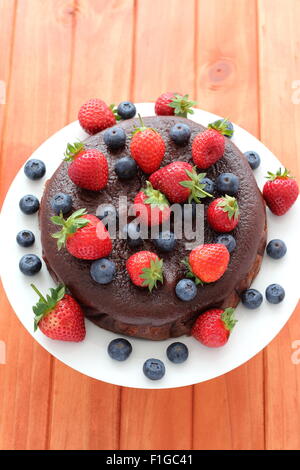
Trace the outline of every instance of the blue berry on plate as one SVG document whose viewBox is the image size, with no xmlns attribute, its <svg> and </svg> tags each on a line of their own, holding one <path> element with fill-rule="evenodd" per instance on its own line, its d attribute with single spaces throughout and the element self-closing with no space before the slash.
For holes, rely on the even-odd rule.
<svg viewBox="0 0 300 470">
<path fill-rule="evenodd" d="M 21 198 L 19 202 L 19 206 L 22 212 L 27 215 L 32 214 L 38 211 L 39 209 L 39 200 L 33 195 L 26 195 Z"/>
<path fill-rule="evenodd" d="M 184 343 L 178 342 L 174 342 L 168 346 L 166 353 L 169 360 L 174 363 L 180 363 L 184 362 L 188 358 L 189 352 L 187 347 Z"/>
<path fill-rule="evenodd" d="M 19 232 L 16 237 L 16 240 L 19 245 L 23 247 L 27 247 L 32 246 L 35 240 L 35 237 L 33 233 L 29 230 L 23 230 Z"/>
<path fill-rule="evenodd" d="M 181 279 L 177 284 L 175 289 L 177 297 L 181 300 L 184 301 L 190 301 L 194 299 L 197 293 L 197 287 L 194 281 L 190 279 Z"/>
<path fill-rule="evenodd" d="M 253 170 L 259 167 L 260 163 L 260 157 L 258 153 L 254 151 L 248 151 L 244 153 L 244 154 L 247 159 L 250 166 Z"/>
<path fill-rule="evenodd" d="M 137 170 L 137 165 L 134 159 L 130 157 L 126 156 L 121 158 L 116 162 L 114 169 L 119 179 L 131 179 L 136 176 Z"/>
<path fill-rule="evenodd" d="M 123 101 L 118 105 L 117 110 L 118 115 L 123 119 L 129 119 L 134 117 L 136 113 L 136 108 L 134 104 L 132 102 L 128 101 Z"/>
<path fill-rule="evenodd" d="M 243 291 L 241 297 L 242 302 L 244 306 L 250 309 L 254 309 L 258 308 L 261 304 L 263 300 L 263 296 L 262 295 L 258 290 L 251 288 Z"/>
<path fill-rule="evenodd" d="M 272 284 L 267 287 L 265 293 L 267 301 L 273 304 L 277 304 L 281 302 L 284 299 L 285 295 L 285 291 L 283 287 L 278 284 Z"/>
<path fill-rule="evenodd" d="M 204 186 L 203 190 L 211 194 L 213 194 L 215 190 L 215 183 L 209 178 L 206 177 L 202 179 L 201 184 L 205 184 L 205 188 Z"/>
<path fill-rule="evenodd" d="M 266 251 L 269 256 L 274 259 L 279 259 L 283 257 L 286 254 L 287 250 L 286 244 L 281 240 L 279 239 L 273 239 L 267 244 Z"/>
<path fill-rule="evenodd" d="M 174 143 L 178 145 L 183 145 L 187 144 L 189 140 L 191 135 L 191 131 L 190 127 L 186 124 L 182 123 L 176 123 L 170 130 L 170 136 Z"/>
<path fill-rule="evenodd" d="M 134 222 L 130 222 L 130 223 L 124 226 L 123 228 L 123 232 L 126 236 L 127 240 L 127 243 L 130 248 L 136 248 L 142 245 L 143 244 L 143 240 L 140 235 L 140 226 Z"/>
<path fill-rule="evenodd" d="M 64 194 L 66 193 L 59 192 L 51 199 L 50 203 L 53 210 L 56 214 L 60 214 L 61 213 L 66 214 L 71 211 L 72 205 L 72 197 L 68 194 Z"/>
<path fill-rule="evenodd" d="M 104 258 L 103 258 L 92 262 L 90 269 L 90 273 L 93 280 L 98 283 L 101 284 L 106 284 L 110 283 L 113 279 L 115 275 L 116 271 L 116 267 L 114 262 L 108 259 Z"/>
<path fill-rule="evenodd" d="M 122 148 L 125 146 L 126 138 L 126 134 L 124 130 L 120 127 L 116 126 L 109 128 L 105 131 L 104 136 L 104 141 L 108 148 L 112 150 L 117 150 Z"/>
<path fill-rule="evenodd" d="M 20 259 L 19 266 L 20 271 L 25 275 L 32 276 L 39 272 L 42 266 L 41 260 L 40 259 L 37 255 L 33 254 L 26 254 Z"/>
<path fill-rule="evenodd" d="M 215 240 L 215 243 L 219 243 L 225 245 L 229 252 L 230 254 L 236 247 L 236 241 L 234 237 L 232 235 L 224 233 L 217 236 Z"/>
<path fill-rule="evenodd" d="M 116 338 L 109 343 L 108 348 L 107 350 L 110 357 L 118 361 L 123 361 L 127 359 L 130 355 L 132 351 L 132 347 L 131 343 L 127 340 L 123 338 Z"/>
<path fill-rule="evenodd" d="M 218 177 L 216 181 L 216 187 L 218 192 L 225 195 L 226 194 L 230 196 L 232 196 L 236 194 L 238 190 L 240 181 L 239 180 L 238 176 L 237 176 L 232 173 L 223 173 L 218 176 Z"/>
<path fill-rule="evenodd" d="M 146 377 L 152 380 L 158 380 L 162 378 L 165 374 L 165 368 L 164 364 L 161 360 L 152 358 L 147 360 L 146 360 L 143 366 L 143 371 Z"/>
<path fill-rule="evenodd" d="M 106 226 L 109 224 L 115 224 L 118 218 L 118 214 L 116 209 L 114 205 L 110 204 L 103 204 L 97 207 L 96 215 Z"/>
<path fill-rule="evenodd" d="M 175 248 L 176 242 L 175 236 L 174 233 L 166 230 L 166 231 L 161 232 L 159 233 L 159 237 L 155 239 L 153 239 L 153 242 L 155 246 L 159 251 L 164 252 L 170 252 Z"/>
<path fill-rule="evenodd" d="M 225 119 L 220 119 L 218 120 L 217 120 L 212 123 L 210 123 L 208 127 L 211 128 L 218 130 L 221 134 L 230 138 L 231 138 L 234 132 L 234 129 L 233 125 L 229 120 Z"/>
<path fill-rule="evenodd" d="M 36 180 L 40 179 L 45 175 L 46 169 L 44 162 L 40 160 L 36 159 L 31 159 L 26 162 L 26 163 L 24 167 L 24 172 L 27 177 L 32 180 Z"/>
</svg>

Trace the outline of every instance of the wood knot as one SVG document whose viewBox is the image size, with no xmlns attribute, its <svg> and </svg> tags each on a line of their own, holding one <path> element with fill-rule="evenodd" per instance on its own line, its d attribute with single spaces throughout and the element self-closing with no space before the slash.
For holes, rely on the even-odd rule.
<svg viewBox="0 0 300 470">
<path fill-rule="evenodd" d="M 205 64 L 202 68 L 200 73 L 201 77 L 201 83 L 205 83 L 207 87 L 212 90 L 218 90 L 226 87 L 231 86 L 234 81 L 236 74 L 235 64 L 231 59 L 227 58 L 222 58 L 212 63 Z"/>
</svg>

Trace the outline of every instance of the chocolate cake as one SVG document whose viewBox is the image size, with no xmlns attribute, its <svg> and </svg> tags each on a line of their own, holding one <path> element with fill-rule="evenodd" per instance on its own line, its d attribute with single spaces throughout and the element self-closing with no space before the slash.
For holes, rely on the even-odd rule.
<svg viewBox="0 0 300 470">
<path fill-rule="evenodd" d="M 125 130 L 127 137 L 126 148 L 113 152 L 109 151 L 103 140 L 104 131 L 88 138 L 85 142 L 86 148 L 97 148 L 106 156 L 109 166 L 109 180 L 106 188 L 99 192 L 94 192 L 81 189 L 72 182 L 68 175 L 69 162 L 63 161 L 46 185 L 40 208 L 40 223 L 43 255 L 50 273 L 55 280 L 64 283 L 81 305 L 87 318 L 99 326 L 117 333 L 154 340 L 161 340 L 190 333 L 191 326 L 200 313 L 211 307 L 233 307 L 238 304 L 241 291 L 250 286 L 260 267 L 264 251 L 266 238 L 266 219 L 264 202 L 250 167 L 245 157 L 227 137 L 224 155 L 220 160 L 206 171 L 208 177 L 215 180 L 220 173 L 231 172 L 239 177 L 240 183 L 237 198 L 240 210 L 239 224 L 233 232 L 236 242 L 236 248 L 231 254 L 229 266 L 223 276 L 216 282 L 199 286 L 196 297 L 191 302 L 183 302 L 175 295 L 175 287 L 178 281 L 184 277 L 185 269 L 182 261 L 188 253 L 185 247 L 186 240 L 178 240 L 176 247 L 171 253 L 159 254 L 164 262 L 164 283 L 151 292 L 136 286 L 131 282 L 125 267 L 127 258 L 138 250 L 147 250 L 156 251 L 152 240 L 144 240 L 144 245 L 136 249 L 131 249 L 126 240 L 117 239 L 113 241 L 113 248 L 110 258 L 116 263 L 116 276 L 110 284 L 100 285 L 93 281 L 90 275 L 90 261 L 80 260 L 74 257 L 64 248 L 58 251 L 55 239 L 51 236 L 58 228 L 49 220 L 54 214 L 50 203 L 52 196 L 61 191 L 72 196 L 73 204 L 72 211 L 85 207 L 90 214 L 95 214 L 99 204 L 112 204 L 118 207 L 118 198 L 123 195 L 128 197 L 128 202 L 133 202 L 135 196 L 144 185 L 147 178 L 145 174 L 138 170 L 137 176 L 127 181 L 119 180 L 114 170 L 114 163 L 122 156 L 130 155 L 129 144 L 133 126 L 138 124 L 137 119 L 129 119 L 117 124 Z M 166 143 L 166 151 L 162 164 L 164 166 L 176 160 L 184 161 L 192 163 L 191 146 L 194 137 L 206 128 L 190 120 L 171 116 L 144 117 L 145 124 L 158 130 Z M 169 137 L 169 129 L 178 122 L 188 123 L 191 129 L 190 143 L 185 146 L 176 146 Z M 205 223 L 205 244 L 215 241 L 216 233 Z M 211 200 L 204 200 L 205 209 Z"/>
</svg>

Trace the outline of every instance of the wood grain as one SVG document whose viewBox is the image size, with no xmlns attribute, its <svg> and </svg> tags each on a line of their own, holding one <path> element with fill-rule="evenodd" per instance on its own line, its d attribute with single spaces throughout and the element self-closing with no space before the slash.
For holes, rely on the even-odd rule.
<svg viewBox="0 0 300 470">
<path fill-rule="evenodd" d="M 135 101 L 143 101 L 152 100 L 164 91 L 177 90 L 192 93 L 194 87 L 193 76 L 193 69 L 194 35 L 192 18 L 194 13 L 195 3 L 191 0 L 186 0 L 184 9 L 179 8 L 183 2 L 176 0 L 169 2 L 162 2 L 158 0 L 144 0 L 137 3 L 136 20 L 134 71 L 134 84 L 131 98 Z M 192 386 L 178 390 L 152 391 L 134 390 L 126 388 L 122 390 L 121 412 L 120 449 L 190 449 L 192 444 Z M 179 45 L 180 43 L 180 57 L 177 61 L 168 59 L 171 57 L 176 58 Z M 186 25 L 189 21 L 189 35 L 186 34 Z M 131 431 L 134 422 L 135 433 Z M 181 412 L 184 403 L 185 413 Z M 182 15 L 177 15 L 180 10 Z"/>
<path fill-rule="evenodd" d="M 197 66 L 199 73 L 197 84 L 197 99 L 201 107 L 230 118 L 258 136 L 258 126 L 259 120 L 257 106 L 258 84 L 256 72 L 249 74 L 250 69 L 256 71 L 258 63 L 256 40 L 256 1 L 228 0 L 222 4 L 222 14 L 219 13 L 219 2 L 206 2 L 205 0 L 198 3 Z M 263 357 L 261 353 L 250 362 L 218 379 L 195 386 L 193 446 L 197 449 L 260 449 L 264 447 L 263 375 Z M 245 111 L 251 108 L 251 112 Z"/>
<path fill-rule="evenodd" d="M 14 33 L 11 43 L 13 50 L 11 66 L 8 101 L 5 106 L 6 124 L 4 129 L 1 159 L 2 164 L 1 195 L 2 198 L 17 170 L 39 144 L 56 130 L 65 125 L 66 121 L 69 62 L 69 54 L 71 46 L 71 26 L 68 13 L 69 2 L 55 1 L 51 2 L 36 0 L 28 1 L 20 0 L 17 4 Z M 48 429 L 49 398 L 51 379 L 51 369 L 52 359 L 20 325 L 16 317 L 9 307 L 3 293 L 1 293 L 2 314 L 0 318 L 0 332 L 7 344 L 7 364 L 0 369 L 1 378 L 0 383 L 2 399 L 0 405 L 1 425 L 0 448 L 17 449 L 26 449 L 45 448 L 47 441 Z M 14 2 L 5 2 L 1 7 L 10 10 Z"/>
<path fill-rule="evenodd" d="M 279 0 L 259 2 L 259 31 L 260 53 L 260 97 L 261 139 L 293 173 L 299 180 L 300 176 L 299 152 L 300 148 L 299 124 L 300 120 L 300 105 L 293 102 L 292 96 L 295 91 L 292 87 L 293 82 L 300 79 L 300 35 L 298 19 L 300 15 L 300 1 L 290 2 L 289 8 L 283 8 L 283 3 Z M 299 399 L 300 389 L 300 366 L 292 362 L 292 345 L 293 341 L 300 339 L 300 304 L 290 321 L 278 336 L 265 351 L 265 368 L 266 380 L 265 384 L 266 446 L 270 449 L 300 449 L 300 403 Z"/>
<path fill-rule="evenodd" d="M 167 0 L 43 0 L 0 0 L 0 79 L 7 83 L 7 103 L 0 106 L 0 199 L 1 203 L 16 172 L 36 147 L 54 132 L 76 118 L 79 106 L 88 98 L 98 96 L 110 103 L 130 98 L 136 101 L 152 101 L 163 91 L 187 92 L 198 100 L 199 107 L 228 117 L 260 138 L 296 176 L 300 177 L 300 136 L 298 130 L 300 119 L 300 104 L 293 104 L 293 82 L 300 80 L 300 36 L 298 22 L 300 15 L 300 0 L 268 0 L 224 0 L 220 9 L 220 0 Z M 7 365 L 0 365 L 0 449 L 206 449 L 300 449 L 300 402 L 299 398 L 300 366 L 292 362 L 292 343 L 300 338 L 300 304 L 289 322 L 269 347 L 246 364 L 222 377 L 195 386 L 172 390 L 150 391 L 116 387 L 86 377 L 55 360 L 36 343 L 20 324 L 9 305 L 1 287 L 0 341 L 5 341 L 7 348 Z"/>
<path fill-rule="evenodd" d="M 113 101 L 118 102 L 129 96 L 131 75 L 131 59 L 133 28 L 133 1 L 124 0 L 120 1 L 93 0 L 88 2 L 82 1 L 76 3 L 72 14 L 75 29 L 73 35 L 71 77 L 68 110 L 68 121 L 76 119 L 80 105 L 91 97 L 104 97 L 108 104 Z M 54 397 L 52 408 L 50 426 L 50 438 L 49 445 L 51 449 L 114 449 L 119 448 L 120 388 L 98 381 L 92 380 L 87 377 L 72 370 L 56 360 L 53 378 Z M 120 44 L 122 44 L 122 54 L 120 54 Z M 116 88 L 115 83 L 120 84 Z"/>
</svg>

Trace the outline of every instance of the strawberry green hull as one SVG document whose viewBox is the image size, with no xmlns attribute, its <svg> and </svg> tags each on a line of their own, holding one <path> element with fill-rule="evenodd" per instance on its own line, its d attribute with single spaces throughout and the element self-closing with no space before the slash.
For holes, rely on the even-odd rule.
<svg viewBox="0 0 300 470">
<path fill-rule="evenodd" d="M 100 327 L 122 334 L 156 340 L 160 340 L 190 333 L 192 325 L 199 314 L 209 308 L 218 307 L 233 307 L 238 304 L 241 291 L 250 286 L 260 267 L 265 248 L 266 236 L 266 224 L 265 205 L 250 167 L 244 156 L 230 140 L 226 138 L 224 157 L 206 171 L 208 177 L 214 181 L 221 172 L 232 172 L 240 178 L 240 185 L 237 197 L 240 210 L 239 224 L 233 232 L 237 245 L 230 258 L 228 269 L 218 281 L 198 287 L 198 293 L 191 302 L 183 302 L 175 295 L 175 287 L 178 281 L 184 277 L 185 268 L 181 261 L 188 255 L 185 245 L 186 240 L 178 240 L 176 247 L 171 253 L 158 254 L 164 261 L 164 283 L 150 293 L 147 289 L 137 287 L 131 282 L 126 270 L 126 260 L 138 250 L 156 251 L 152 240 L 145 240 L 143 245 L 137 249 L 128 248 L 126 240 L 113 240 L 113 248 L 110 258 L 116 263 L 116 276 L 110 284 L 100 285 L 92 280 L 90 274 L 90 261 L 79 260 L 71 256 L 64 248 L 58 253 L 55 240 L 50 235 L 57 230 L 49 218 L 54 215 L 50 203 L 51 198 L 59 191 L 70 194 L 73 200 L 72 211 L 85 207 L 90 214 L 95 214 L 99 204 L 113 204 L 118 208 L 119 196 L 126 196 L 131 204 L 141 188 L 145 186 L 146 177 L 140 170 L 132 180 L 120 181 L 114 171 L 114 164 L 119 157 L 129 155 L 130 134 L 137 119 L 131 119 L 120 123 L 128 136 L 125 149 L 114 152 L 108 151 L 103 140 L 103 132 L 88 138 L 86 142 L 87 147 L 99 149 L 107 158 L 109 167 L 109 178 L 107 187 L 98 193 L 81 189 L 74 185 L 68 176 L 68 162 L 63 162 L 46 185 L 40 209 L 40 220 L 43 254 L 50 273 L 55 280 L 64 283 L 81 305 L 86 316 Z M 191 144 L 181 147 L 176 146 L 169 138 L 169 129 L 179 121 L 188 123 L 192 130 L 191 142 L 197 133 L 205 129 L 191 120 L 168 116 L 144 118 L 145 124 L 158 130 L 163 137 L 166 144 L 166 152 L 162 164 L 164 166 L 176 160 L 186 161 L 193 164 L 191 154 Z M 205 222 L 205 243 L 210 243 L 214 241 L 216 234 Z M 206 208 L 210 201 L 203 200 Z"/>
</svg>

